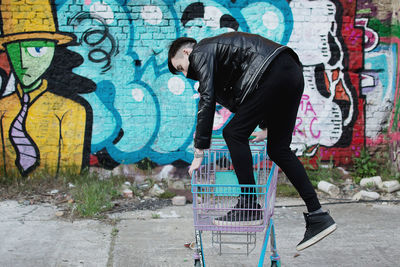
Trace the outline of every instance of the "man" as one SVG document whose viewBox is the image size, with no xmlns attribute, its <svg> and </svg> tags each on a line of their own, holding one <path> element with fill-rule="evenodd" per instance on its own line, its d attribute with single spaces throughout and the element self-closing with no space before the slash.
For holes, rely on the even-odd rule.
<svg viewBox="0 0 400 267">
<path fill-rule="evenodd" d="M 226 107 L 235 114 L 223 130 L 223 135 L 231 155 L 233 165 L 240 185 L 255 185 L 252 165 L 252 158 L 248 139 L 251 135 L 255 136 L 254 142 L 262 141 L 268 136 L 267 152 L 271 159 L 278 164 L 295 187 L 306 204 L 309 213 L 304 213 L 306 224 L 306 231 L 303 240 L 297 245 L 297 249 L 301 250 L 316 243 L 336 229 L 336 224 L 327 211 L 323 212 L 315 191 L 310 182 L 303 166 L 290 148 L 297 113 L 304 86 L 304 80 L 302 72 L 302 66 L 295 52 L 289 48 L 254 34 L 235 32 L 231 32 L 205 39 L 197 43 L 195 39 L 186 37 L 178 38 L 171 44 L 168 57 L 168 66 L 170 71 L 175 74 L 182 72 L 187 78 L 198 80 L 200 84 L 198 90 L 200 97 L 198 108 L 196 131 L 194 141 L 195 150 L 194 159 L 189 170 L 189 174 L 200 167 L 204 154 L 204 149 L 209 148 L 210 144 L 216 102 Z M 239 222 L 250 225 L 262 219 L 259 215 L 251 215 L 242 210 L 249 208 L 260 207 L 252 191 L 243 187 L 237 204 L 234 209 L 224 216 L 215 219 L 213 223 L 226 222 Z M 258 125 L 263 131 L 253 132 Z"/>
</svg>

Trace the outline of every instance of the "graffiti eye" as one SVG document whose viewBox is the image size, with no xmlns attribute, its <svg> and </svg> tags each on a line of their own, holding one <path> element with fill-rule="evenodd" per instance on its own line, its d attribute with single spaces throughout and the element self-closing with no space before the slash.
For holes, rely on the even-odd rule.
<svg viewBox="0 0 400 267">
<path fill-rule="evenodd" d="M 28 47 L 27 50 L 30 55 L 34 57 L 40 57 L 46 54 L 46 53 L 48 49 L 48 47 Z"/>
</svg>

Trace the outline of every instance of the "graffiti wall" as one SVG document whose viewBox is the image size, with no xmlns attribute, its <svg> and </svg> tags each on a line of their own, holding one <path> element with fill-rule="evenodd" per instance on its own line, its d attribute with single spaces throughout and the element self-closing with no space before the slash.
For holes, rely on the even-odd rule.
<svg viewBox="0 0 400 267">
<path fill-rule="evenodd" d="M 397 1 L 364 1 L 357 1 L 356 24 L 364 29 L 364 65 L 361 75 L 361 92 L 366 101 L 365 106 L 365 112 L 366 122 L 365 126 L 366 140 L 366 145 L 372 147 L 388 143 L 392 160 L 400 172 L 400 149 L 399 145 L 400 123 L 400 82 L 400 54 L 399 50 L 400 46 L 400 3 Z"/>
<path fill-rule="evenodd" d="M 7 175 L 15 173 L 24 176 L 40 171 L 46 171 L 54 176 L 62 170 L 74 168 L 78 171 L 83 167 L 88 165 L 90 154 L 90 146 L 92 118 L 91 105 L 79 94 L 94 91 L 96 85 L 86 78 L 73 74 L 72 69 L 83 61 L 80 55 L 66 49 L 67 45 L 75 41 L 74 33 L 60 32 L 57 24 L 55 6 L 44 0 L 26 0 L 22 1 L 4 0 L 1 4 L 2 25 L 1 48 L 4 52 L 2 56 L 2 66 L 0 110 L 0 164 L 2 172 Z M 35 6 L 34 10 L 22 10 L 31 6 Z"/>
<path fill-rule="evenodd" d="M 193 158 L 193 135 L 195 130 L 199 84 L 182 76 L 175 76 L 168 72 L 167 55 L 169 45 L 176 37 L 189 36 L 198 40 L 229 31 L 241 31 L 254 33 L 291 47 L 297 52 L 304 66 L 305 87 L 293 136 L 292 148 L 299 156 L 320 157 L 325 160 L 332 158 L 336 164 L 347 164 L 365 146 L 379 145 L 390 137 L 393 159 L 400 163 L 399 134 L 400 130 L 399 55 L 400 34 L 399 17 L 399 5 L 389 0 L 382 6 L 382 1 L 352 0 L 267 0 L 251 1 L 229 0 L 216 1 L 162 0 L 137 0 L 133 1 L 107 0 L 2 0 L 1 5 L 0 61 L 0 164 L 2 173 L 16 172 L 24 176 L 46 168 L 56 174 L 66 166 L 78 166 L 77 170 L 90 166 L 112 169 L 121 164 L 132 164 L 146 158 L 160 165 L 190 162 Z M 233 115 L 222 106 L 217 106 L 214 123 L 214 133 L 218 134 Z"/>
</svg>

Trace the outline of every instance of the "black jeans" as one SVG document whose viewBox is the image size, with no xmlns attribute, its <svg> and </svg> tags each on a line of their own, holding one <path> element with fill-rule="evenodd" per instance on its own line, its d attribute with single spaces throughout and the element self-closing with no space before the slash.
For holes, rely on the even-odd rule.
<svg viewBox="0 0 400 267">
<path fill-rule="evenodd" d="M 304 80 L 302 71 L 302 67 L 297 64 L 290 54 L 283 52 L 274 59 L 262 77 L 258 84 L 258 88 L 250 95 L 245 100 L 239 107 L 231 121 L 227 124 L 223 130 L 223 135 L 231 155 L 232 162 L 234 167 L 240 184 L 255 184 L 252 166 L 252 157 L 248 139 L 253 131 L 263 119 L 266 123 L 268 131 L 267 144 L 267 152 L 269 156 L 283 171 L 299 193 L 302 198 L 305 202 L 309 212 L 315 211 L 321 207 L 315 191 L 302 164 L 294 153 L 291 151 L 290 146 L 292 139 L 292 134 L 296 122 L 297 112 L 304 88 Z"/>
</svg>

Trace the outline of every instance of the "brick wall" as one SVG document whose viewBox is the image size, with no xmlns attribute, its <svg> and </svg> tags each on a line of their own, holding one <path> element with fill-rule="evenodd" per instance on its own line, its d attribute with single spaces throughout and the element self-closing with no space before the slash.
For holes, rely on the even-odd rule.
<svg viewBox="0 0 400 267">
<path fill-rule="evenodd" d="M 303 0 L 235 1 L 172 1 L 164 0 L 106 1 L 76 0 L 49 2 L 45 0 L 2 1 L 2 20 L 1 44 L 18 44 L 23 50 L 8 49 L 0 53 L 1 97 L 0 116 L 2 123 L 2 141 L 0 162 L 4 171 L 14 170 L 22 174 L 30 174 L 50 164 L 55 173 L 65 166 L 73 164 L 80 168 L 88 165 L 111 169 L 119 165 L 133 164 L 147 157 L 159 165 L 191 161 L 198 97 L 197 91 L 198 83 L 169 73 L 166 62 L 168 46 L 176 37 L 189 36 L 199 39 L 230 31 L 242 31 L 255 33 L 291 47 L 298 53 L 304 66 L 305 88 L 293 134 L 293 148 L 298 155 L 325 160 L 333 159 L 337 165 L 347 164 L 365 147 L 391 147 L 392 159 L 400 168 L 399 121 L 400 104 L 399 79 L 399 47 L 400 41 L 399 2 L 390 0 L 327 0 L 307 1 Z M 32 63 L 30 77 L 36 77 L 36 81 L 49 81 L 45 92 L 50 95 L 47 100 L 43 94 L 38 96 L 49 112 L 27 111 L 32 118 L 23 123 L 31 140 L 50 139 L 55 143 L 36 144 L 36 152 L 41 159 L 25 170 L 22 163 L 30 158 L 22 158 L 18 146 L 9 136 L 11 124 L 22 108 L 17 87 L 19 83 L 31 88 L 30 94 L 38 91 L 34 83 L 29 85 L 29 80 L 17 62 Z M 218 134 L 233 114 L 219 105 L 215 116 L 214 133 Z M 49 39 L 66 44 L 56 46 L 53 54 L 36 43 L 28 42 Z M 31 31 L 50 32 L 51 36 L 25 33 Z M 51 64 L 46 63 L 40 53 L 51 56 Z M 53 123 L 50 131 L 43 130 L 48 123 Z M 16 50 L 27 56 L 19 60 Z M 81 114 L 74 119 L 68 117 L 70 113 Z"/>
</svg>

